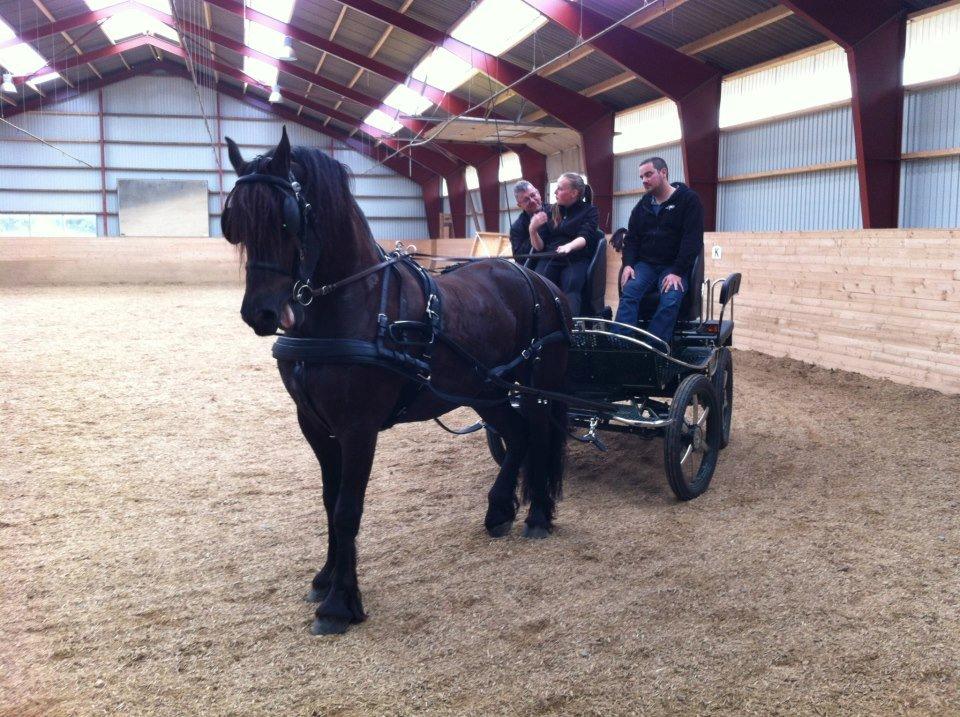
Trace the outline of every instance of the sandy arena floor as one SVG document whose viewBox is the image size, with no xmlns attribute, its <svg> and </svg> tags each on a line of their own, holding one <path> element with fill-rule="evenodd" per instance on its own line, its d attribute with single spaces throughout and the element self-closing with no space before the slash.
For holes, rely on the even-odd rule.
<svg viewBox="0 0 960 717">
<path fill-rule="evenodd" d="M 365 714 L 955 714 L 960 712 L 959 398 L 742 352 L 737 352 L 734 437 L 705 496 L 683 505 L 673 500 L 662 472 L 660 443 L 609 435 L 610 452 L 573 445 L 557 533 L 548 541 L 489 540 L 482 528 L 486 492 L 495 473 L 481 436 L 448 436 L 433 424 L 403 425 L 382 435 L 360 538 L 362 590 L 370 619 L 340 638 L 315 638 L 308 631 L 313 608 L 301 600 L 325 547 L 319 473 L 270 358 L 270 340 L 256 338 L 239 319 L 240 292 L 229 289 L 94 287 L 0 291 L 2 438 L 0 713 L 5 715 L 194 714 L 344 715 Z M 474 415 L 462 409 L 451 420 L 464 425 Z"/>
</svg>

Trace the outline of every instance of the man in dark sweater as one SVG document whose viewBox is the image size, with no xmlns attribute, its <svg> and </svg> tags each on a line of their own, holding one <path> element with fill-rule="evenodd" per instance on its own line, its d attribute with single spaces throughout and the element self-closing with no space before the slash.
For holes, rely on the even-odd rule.
<svg viewBox="0 0 960 717">
<path fill-rule="evenodd" d="M 669 183 L 667 164 L 662 158 L 652 157 L 640 163 L 639 172 L 646 193 L 631 212 L 623 250 L 624 269 L 621 279 L 623 290 L 615 321 L 636 326 L 640 301 L 646 292 L 656 286 L 660 292 L 659 305 L 650 322 L 648 331 L 667 342 L 671 340 L 683 297 L 689 286 L 689 277 L 693 264 L 703 251 L 703 209 L 698 195 L 683 183 Z"/>
<path fill-rule="evenodd" d="M 510 228 L 510 239 L 514 257 L 530 254 L 532 250 L 529 234 L 530 221 L 533 216 L 541 212 L 549 213 L 550 207 L 543 204 L 540 193 L 529 181 L 522 179 L 515 184 L 513 191 L 517 205 L 521 212 L 517 219 L 513 222 Z"/>
</svg>

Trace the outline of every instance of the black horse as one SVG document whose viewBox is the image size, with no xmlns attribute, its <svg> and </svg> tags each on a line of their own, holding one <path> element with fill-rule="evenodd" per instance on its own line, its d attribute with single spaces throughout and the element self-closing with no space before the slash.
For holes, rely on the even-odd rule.
<svg viewBox="0 0 960 717">
<path fill-rule="evenodd" d="M 559 290 L 541 277 L 502 259 L 472 263 L 434 278 L 401 253 L 386 255 L 372 239 L 368 224 L 350 191 L 346 167 L 317 149 L 290 146 L 285 129 L 274 151 L 244 162 L 236 144 L 227 137 L 230 160 L 239 177 L 222 216 L 224 234 L 246 257 L 246 288 L 240 314 L 259 336 L 285 331 L 273 349 L 283 382 L 296 404 L 300 428 L 320 462 L 328 527 L 328 552 L 325 564 L 313 579 L 308 599 L 319 603 L 312 629 L 315 634 L 340 633 L 365 618 L 357 577 L 355 543 L 379 431 L 395 423 L 433 419 L 460 405 L 470 405 L 502 439 L 507 451 L 489 496 L 484 526 L 494 538 L 508 534 L 519 507 L 516 477 L 523 472 L 522 498 L 530 503 L 523 535 L 539 539 L 549 534 L 561 489 L 566 435 L 566 406 L 552 393 L 564 385 L 570 324 L 569 311 Z M 510 395 L 520 397 L 520 411 L 511 406 Z"/>
</svg>

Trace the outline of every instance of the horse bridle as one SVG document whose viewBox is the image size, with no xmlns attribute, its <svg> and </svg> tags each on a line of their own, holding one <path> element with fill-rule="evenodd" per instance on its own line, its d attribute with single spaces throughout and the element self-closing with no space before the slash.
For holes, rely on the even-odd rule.
<svg viewBox="0 0 960 717">
<path fill-rule="evenodd" d="M 262 171 L 259 166 L 265 158 L 259 157 L 254 160 L 259 167 L 253 172 L 236 179 L 235 185 L 260 183 L 279 189 L 283 195 L 282 216 L 282 231 L 287 238 L 294 238 L 298 239 L 299 251 L 292 271 L 273 262 L 251 261 L 246 264 L 246 271 L 257 270 L 268 271 L 292 278 L 295 282 L 292 291 L 292 299 L 304 306 L 311 304 L 315 293 L 311 285 L 311 281 L 319 261 L 319 242 L 307 245 L 307 231 L 313 224 L 314 215 L 312 205 L 304 199 L 301 186 L 291 170 L 286 179 Z"/>
</svg>

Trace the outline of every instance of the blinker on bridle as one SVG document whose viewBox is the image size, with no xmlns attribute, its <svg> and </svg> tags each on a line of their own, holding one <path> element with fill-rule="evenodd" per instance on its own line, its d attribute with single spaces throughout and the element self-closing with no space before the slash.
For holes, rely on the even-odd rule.
<svg viewBox="0 0 960 717">
<path fill-rule="evenodd" d="M 236 180 L 235 185 L 260 183 L 279 189 L 283 195 L 283 203 L 281 208 L 283 233 L 287 238 L 298 238 L 299 252 L 292 271 L 271 262 L 248 262 L 245 270 L 261 270 L 277 273 L 295 280 L 291 298 L 305 307 L 312 303 L 315 294 L 311 285 L 311 279 L 319 259 L 318 246 L 315 257 L 308 261 L 306 241 L 306 230 L 313 217 L 312 206 L 303 198 L 301 186 L 291 171 L 286 179 L 263 172 L 260 168 L 262 158 L 258 158 L 258 167 L 254 172 L 240 177 Z"/>
</svg>

